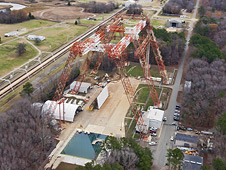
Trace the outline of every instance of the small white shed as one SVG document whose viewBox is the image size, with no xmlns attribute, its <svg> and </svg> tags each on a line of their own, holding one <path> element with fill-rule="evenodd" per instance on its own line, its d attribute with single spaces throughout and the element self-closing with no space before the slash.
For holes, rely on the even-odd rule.
<svg viewBox="0 0 226 170">
<path fill-rule="evenodd" d="M 6 37 L 17 36 L 18 35 L 18 31 L 11 31 L 13 32 L 5 33 L 4 36 Z"/>
</svg>

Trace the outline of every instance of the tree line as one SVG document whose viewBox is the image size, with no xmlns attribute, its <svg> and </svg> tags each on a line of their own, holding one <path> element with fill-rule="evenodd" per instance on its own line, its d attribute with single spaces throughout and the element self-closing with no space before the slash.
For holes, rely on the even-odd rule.
<svg viewBox="0 0 226 170">
<path fill-rule="evenodd" d="M 192 12 L 192 9 L 193 11 L 195 1 L 193 0 L 172 0 L 168 1 L 165 5 L 163 9 L 163 13 L 170 14 L 179 14 L 181 13 L 181 9 L 187 9 L 188 12 Z"/>
<path fill-rule="evenodd" d="M 85 13 L 86 12 L 95 13 L 108 13 L 116 9 L 118 9 L 119 6 L 118 3 L 108 2 L 110 3 L 105 3 L 93 1 L 91 1 L 87 3 L 80 3 L 76 6 L 84 8 Z"/>
<path fill-rule="evenodd" d="M 30 12 L 29 15 L 25 10 L 21 9 L 22 10 L 14 10 L 12 11 L 10 10 L 6 12 L 0 12 L 0 23 L 11 24 L 15 23 L 19 23 L 30 19 L 34 19 L 34 18 L 33 14 L 32 16 Z"/>
</svg>

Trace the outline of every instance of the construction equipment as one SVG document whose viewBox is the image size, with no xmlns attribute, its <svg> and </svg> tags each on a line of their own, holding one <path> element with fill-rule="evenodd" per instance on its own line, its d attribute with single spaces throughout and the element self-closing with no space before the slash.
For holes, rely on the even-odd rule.
<svg viewBox="0 0 226 170">
<path fill-rule="evenodd" d="M 67 80 L 72 68 L 72 64 L 75 60 L 77 56 L 82 56 L 87 55 L 86 59 L 81 69 L 80 74 L 73 89 L 71 93 L 77 94 L 94 55 L 95 54 L 99 55 L 93 70 L 91 72 L 92 74 L 96 74 L 103 60 L 104 56 L 108 56 L 108 58 L 113 59 L 120 75 L 122 83 L 136 121 L 141 134 L 141 138 L 145 137 L 148 132 L 146 129 L 142 116 L 140 108 L 135 105 L 133 101 L 134 95 L 134 91 L 128 76 L 127 75 L 125 67 L 125 63 L 127 62 L 127 54 L 126 49 L 128 48 L 129 44 L 133 43 L 135 50 L 135 57 L 139 58 L 140 63 L 144 73 L 147 84 L 150 90 L 150 94 L 155 106 L 160 106 L 160 102 L 157 93 L 155 89 L 154 83 L 151 77 L 149 66 L 149 49 L 151 45 L 161 75 L 162 77 L 163 83 L 168 83 L 169 79 L 163 62 L 162 57 L 153 32 L 152 27 L 149 20 L 145 17 L 141 15 L 119 15 L 114 18 L 114 21 L 107 26 L 103 26 L 98 29 L 98 31 L 89 38 L 82 42 L 75 42 L 73 46 L 71 47 L 69 56 L 59 82 L 57 89 L 53 98 L 54 101 L 58 101 L 61 97 Z M 134 27 L 124 27 L 122 24 L 122 20 L 126 18 L 130 18 L 140 20 Z M 116 33 L 123 37 L 117 44 L 113 44 L 109 43 L 115 38 Z M 50 109 L 55 110 L 55 106 L 51 106 Z"/>
</svg>

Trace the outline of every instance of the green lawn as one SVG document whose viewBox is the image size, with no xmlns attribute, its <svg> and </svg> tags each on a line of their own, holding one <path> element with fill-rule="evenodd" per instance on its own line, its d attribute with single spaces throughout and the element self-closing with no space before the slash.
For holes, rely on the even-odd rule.
<svg viewBox="0 0 226 170">
<path fill-rule="evenodd" d="M 30 44 L 26 43 L 26 51 L 22 56 L 18 56 L 16 52 L 17 46 L 18 43 L 22 41 L 18 40 L 9 43 L 5 45 L 0 46 L 0 76 L 2 76 L 8 72 L 21 65 L 26 62 L 30 59 L 36 56 L 38 53 Z"/>
<path fill-rule="evenodd" d="M 154 19 L 152 20 L 151 21 L 151 25 L 156 26 L 161 26 L 159 25 L 166 26 L 166 21 L 164 20 L 158 20 Z"/>
<path fill-rule="evenodd" d="M 67 39 L 68 37 L 68 42 L 84 32 L 88 30 L 88 28 L 83 26 L 75 25 L 67 25 L 69 26 L 55 27 L 49 28 L 41 31 L 36 34 L 36 35 L 40 35 L 45 36 L 46 39 L 38 44 L 37 46 L 40 50 L 47 51 L 52 51 L 66 43 L 67 43 Z M 34 44 L 34 41 L 30 41 L 33 42 Z"/>
<path fill-rule="evenodd" d="M 139 76 L 144 77 L 143 69 L 141 67 L 139 63 L 132 63 L 127 67 L 126 68 L 128 75 L 130 75 L 134 77 L 138 77 Z M 158 67 L 155 65 L 151 65 L 151 69 L 150 70 L 151 76 L 156 77 L 160 77 L 160 75 Z M 132 71 L 128 71 L 131 69 L 129 68 L 135 67 L 133 66 L 137 66 L 133 69 L 130 70 Z"/>
<path fill-rule="evenodd" d="M 30 21 L 21 22 L 23 23 L 11 24 L 0 24 L 0 37 L 2 38 L 2 42 L 5 42 L 10 40 L 16 37 L 4 37 L 4 34 L 12 31 L 20 30 L 24 28 L 26 28 L 27 32 L 24 34 L 29 34 L 31 32 L 43 27 L 47 27 L 55 24 L 57 23 L 54 22 L 39 20 L 28 20 Z"/>
<path fill-rule="evenodd" d="M 148 97 L 150 93 L 150 91 L 147 85 L 141 84 L 140 84 L 137 89 L 138 91 L 141 87 L 142 88 L 138 93 L 137 95 L 138 97 L 136 101 L 139 103 L 145 103 L 148 98 Z M 147 104 L 147 106 L 143 109 L 146 110 L 148 106 L 153 106 L 154 104 L 152 99 L 151 96 Z M 161 91 L 162 90 L 157 87 L 155 87 L 156 92 L 157 90 L 158 95 L 159 97 L 159 95 Z"/>
</svg>

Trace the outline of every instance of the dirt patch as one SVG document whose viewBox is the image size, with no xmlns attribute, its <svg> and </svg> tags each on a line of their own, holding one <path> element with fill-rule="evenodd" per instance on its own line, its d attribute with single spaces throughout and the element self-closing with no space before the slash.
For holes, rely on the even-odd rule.
<svg viewBox="0 0 226 170">
<path fill-rule="evenodd" d="M 76 19 L 80 17 L 81 18 L 88 18 L 90 16 L 95 16 L 95 15 L 91 13 L 87 13 L 83 12 L 83 8 L 78 7 L 74 6 L 70 6 L 72 7 L 51 7 L 48 9 L 43 10 L 39 11 L 32 12 L 32 13 L 36 18 L 45 19 L 49 20 L 60 21 L 68 19 Z"/>
</svg>

